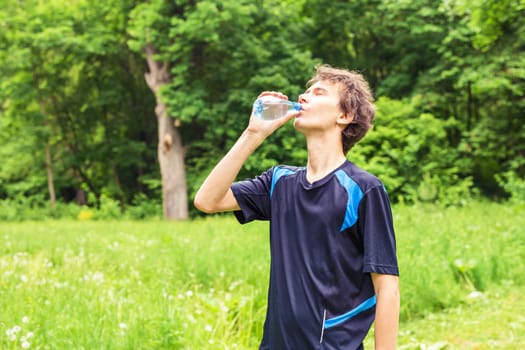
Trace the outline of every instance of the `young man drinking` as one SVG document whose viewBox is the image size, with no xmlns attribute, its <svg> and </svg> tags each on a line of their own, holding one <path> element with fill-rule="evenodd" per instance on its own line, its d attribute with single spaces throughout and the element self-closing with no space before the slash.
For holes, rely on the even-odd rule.
<svg viewBox="0 0 525 350">
<path fill-rule="evenodd" d="M 247 127 L 234 145 L 208 176 L 195 196 L 194 205 L 206 213 L 233 211 L 239 222 L 244 224 L 253 220 L 269 220 L 271 259 L 268 304 L 261 349 L 279 350 L 334 349 L 362 349 L 364 339 L 375 319 L 375 349 L 395 349 L 398 329 L 399 307 L 399 288 L 395 238 L 390 203 L 383 184 L 374 176 L 361 169 L 347 159 L 347 153 L 367 132 L 372 125 L 375 113 L 372 94 L 365 79 L 357 73 L 324 65 L 318 67 L 305 92 L 299 96 L 300 111 L 289 112 L 284 118 L 268 121 L 252 116 Z M 300 167 L 277 165 L 251 180 L 235 182 L 236 176 L 246 160 L 269 135 L 293 118 L 294 128 L 305 135 L 308 157 L 306 166 Z M 278 92 L 263 92 L 259 97 L 270 95 L 284 99 L 288 97 Z"/>
</svg>

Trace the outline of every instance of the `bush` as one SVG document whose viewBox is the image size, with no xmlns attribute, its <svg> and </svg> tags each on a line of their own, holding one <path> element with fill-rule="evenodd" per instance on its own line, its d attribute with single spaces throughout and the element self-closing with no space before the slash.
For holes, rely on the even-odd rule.
<svg viewBox="0 0 525 350">
<path fill-rule="evenodd" d="M 525 165 L 525 160 L 516 160 L 510 164 L 512 169 L 501 174 L 495 176 L 498 183 L 510 197 L 509 200 L 513 203 L 525 203 L 525 177 L 520 177 L 516 170 Z"/>
<path fill-rule="evenodd" d="M 84 206 L 80 206 L 75 203 L 56 202 L 54 210 L 51 208 L 49 202 L 39 197 L 19 197 L 11 199 L 0 200 L 0 221 L 38 221 L 50 219 L 68 219 L 84 221 L 93 220 L 109 220 L 130 219 L 134 220 L 151 219 L 157 219 L 162 218 L 162 204 L 160 200 L 156 199 L 151 199 L 143 194 L 139 194 L 134 199 L 131 206 L 126 207 L 124 211 L 121 210 L 119 201 L 102 195 L 99 208 Z"/>
<path fill-rule="evenodd" d="M 126 211 L 126 217 L 133 219 L 159 218 L 161 218 L 163 213 L 162 204 L 160 199 L 154 199 L 148 198 L 145 194 L 139 193 L 134 198 L 132 202 L 132 206 L 128 207 Z"/>
<path fill-rule="evenodd" d="M 75 219 L 79 214 L 81 207 L 73 203 L 56 202 L 54 209 L 50 207 L 49 201 L 38 196 L 26 197 L 21 196 L 15 198 L 0 200 L 0 220 L 5 221 L 20 221 L 54 219 Z"/>
<path fill-rule="evenodd" d="M 377 102 L 377 116 L 374 127 L 369 133 L 349 154 L 350 159 L 377 176 L 384 182 L 393 202 L 405 202 L 412 203 L 420 201 L 438 203 L 445 205 L 458 205 L 465 204 L 465 199 L 471 197 L 472 181 L 468 174 L 468 163 L 462 155 L 460 150 L 447 145 L 447 130 L 456 128 L 454 120 L 440 120 L 430 114 L 420 112 L 419 99 L 415 98 L 400 101 L 382 97 Z"/>
<path fill-rule="evenodd" d="M 118 219 L 122 217 L 122 212 L 119 201 L 103 194 L 100 199 L 100 207 L 94 211 L 94 219 L 103 219 L 105 220 L 110 219 Z"/>
</svg>

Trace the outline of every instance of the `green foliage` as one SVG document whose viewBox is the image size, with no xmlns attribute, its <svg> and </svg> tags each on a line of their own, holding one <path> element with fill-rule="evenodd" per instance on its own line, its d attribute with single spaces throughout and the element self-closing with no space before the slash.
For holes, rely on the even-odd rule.
<svg viewBox="0 0 525 350">
<path fill-rule="evenodd" d="M 20 222 L 31 221 L 45 221 L 55 219 L 62 219 L 86 221 L 97 220 L 124 220 L 157 219 L 161 217 L 162 211 L 162 204 L 159 198 L 149 198 L 143 194 L 139 194 L 133 199 L 132 203 L 128 205 L 123 209 L 120 202 L 105 195 L 102 195 L 99 207 L 80 206 L 74 203 L 65 203 L 61 201 L 57 202 L 54 209 L 50 208 L 44 196 L 20 196 L 12 198 L 0 200 L 0 221 Z"/>
<path fill-rule="evenodd" d="M 133 198 L 131 205 L 126 208 L 125 217 L 133 220 L 148 219 L 153 219 L 155 218 L 160 219 L 162 212 L 162 204 L 159 197 L 155 198 L 148 198 L 145 194 L 140 193 Z"/>
<path fill-rule="evenodd" d="M 50 219 L 69 219 L 76 218 L 80 210 L 78 205 L 70 203 L 57 202 L 55 208 L 51 209 L 46 203 L 47 199 L 43 196 L 34 195 L 29 197 L 21 196 L 17 196 L 12 198 L 0 200 L 0 221 L 44 221 Z"/>
<path fill-rule="evenodd" d="M 468 176 L 468 160 L 464 160 L 461 153 L 442 146 L 447 143 L 447 134 L 457 126 L 453 120 L 441 120 L 428 113 L 421 112 L 421 102 L 419 98 L 413 98 L 409 100 L 399 101 L 382 97 L 377 102 L 377 115 L 374 128 L 368 134 L 349 154 L 349 158 L 377 176 L 383 181 L 393 201 L 408 202 L 415 202 L 419 201 L 436 202 L 446 205 L 464 204 L 466 198 L 470 198 L 471 181 Z"/>
<path fill-rule="evenodd" d="M 306 81 L 313 73 L 314 61 L 303 43 L 304 32 L 296 4 L 273 1 L 264 2 L 258 5 L 251 1 L 229 0 L 220 2 L 212 1 L 201 1 L 196 4 L 181 2 L 174 6 L 168 2 L 158 1 L 139 6 L 131 13 L 132 23 L 129 32 L 132 36 L 131 47 L 138 51 L 151 44 L 156 48 L 156 59 L 171 66 L 171 80 L 161 93 L 171 115 L 181 122 L 180 131 L 188 150 L 186 157 L 188 188 L 193 192 L 201 184 L 203 174 L 208 172 L 240 134 L 247 124 L 253 101 L 260 92 L 266 90 L 281 90 L 295 100 L 303 90 Z M 264 170 L 277 162 L 297 162 L 295 149 L 305 148 L 292 128 L 282 128 L 246 164 L 240 177 L 247 177 Z M 164 13 L 175 13 L 168 25 L 161 17 L 152 15 L 160 11 Z"/>
<path fill-rule="evenodd" d="M 102 2 L 51 0 L 47 2 L 4 0 L 0 5 L 0 199 L 18 202 L 23 197 L 44 206 L 49 195 L 47 172 L 52 170 L 57 202 L 74 202 L 77 190 L 84 191 L 94 211 L 118 203 L 119 211 L 134 212 L 134 198 L 159 198 L 160 192 L 144 183 L 160 177 L 156 160 L 157 134 L 154 115 L 155 97 L 145 84 L 144 48 L 154 46 L 156 60 L 170 67 L 170 80 L 160 92 L 183 137 L 189 200 L 205 176 L 237 138 L 247 123 L 253 100 L 262 90 L 280 90 L 294 100 L 303 90 L 315 64 L 321 62 L 361 71 L 370 82 L 378 100 L 379 113 L 376 127 L 351 154 L 352 159 L 384 180 L 394 201 L 440 202 L 446 205 L 464 203 L 472 190 L 490 198 L 519 198 L 525 168 L 514 163 L 525 156 L 524 90 L 525 72 L 524 46 L 525 8 L 523 1 L 434 1 L 426 0 L 404 1 L 380 0 L 337 1 L 301 0 L 153 1 L 113 0 Z M 238 177 L 251 177 L 277 163 L 304 165 L 306 158 L 304 139 L 289 125 L 277 131 L 247 162 Z M 132 215 L 149 216 L 153 205 Z M 109 209 L 102 216 L 119 216 Z"/>
<path fill-rule="evenodd" d="M 0 35 L 0 45 L 6 54 L 0 55 L 2 80 L 0 87 L 3 127 L 0 131 L 0 140 L 7 145 L 0 154 L 19 154 L 22 161 L 14 162 L 1 174 L 0 197 L 41 194 L 47 190 L 47 178 L 44 148 L 49 148 L 51 155 L 47 169 L 53 172 L 56 195 L 70 201 L 69 193 L 81 188 L 92 193 L 97 205 L 102 192 L 110 192 L 115 198 L 124 197 L 123 192 L 135 190 L 138 186 L 133 175 L 143 171 L 151 161 L 145 152 L 144 142 L 151 130 L 147 123 L 146 105 L 135 103 L 136 99 L 143 98 L 145 85 L 137 66 L 137 58 L 127 50 L 124 35 L 125 22 L 122 13 L 130 6 L 127 2 L 117 0 L 94 6 L 89 2 L 81 1 L 66 6 L 65 1 L 55 0 L 42 5 L 32 1 L 10 1 L 1 7 L 2 25 L 9 29 Z"/>
<path fill-rule="evenodd" d="M 514 203 L 518 203 L 525 204 L 525 176 L 521 176 L 518 174 L 523 174 L 525 166 L 525 160 L 521 158 L 522 159 L 516 159 L 511 162 L 511 169 L 503 173 L 497 174 L 495 177 L 499 184 L 507 193 L 510 197 L 510 201 Z"/>
<path fill-rule="evenodd" d="M 522 120 L 524 107 L 523 98 L 523 87 L 525 62 L 522 57 L 524 20 L 523 11 L 523 2 L 507 1 L 480 1 L 470 2 L 456 1 L 444 6 L 440 9 L 447 16 L 448 28 L 445 36 L 438 46 L 439 59 L 434 66 L 421 76 L 419 89 L 426 91 L 425 99 L 433 114 L 457 120 L 459 129 L 456 135 L 451 135 L 451 147 L 462 143 L 464 149 L 472 160 L 470 171 L 475 185 L 484 194 L 491 196 L 502 196 L 494 175 L 509 170 L 513 159 L 522 158 L 524 154 L 524 124 Z"/>
</svg>

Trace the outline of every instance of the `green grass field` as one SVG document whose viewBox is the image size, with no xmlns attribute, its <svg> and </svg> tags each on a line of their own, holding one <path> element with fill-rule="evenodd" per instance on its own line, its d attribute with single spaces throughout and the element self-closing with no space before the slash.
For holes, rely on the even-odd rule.
<svg viewBox="0 0 525 350">
<path fill-rule="evenodd" d="M 180 223 L 156 221 L 135 222 L 63 221 L 0 223 L 0 349 L 256 349 L 261 336 L 265 312 L 269 261 L 267 223 L 257 222 L 242 226 L 231 216 L 221 216 Z M 475 203 L 466 207 L 445 209 L 432 206 L 394 207 L 394 215 L 398 244 L 402 299 L 399 349 L 525 349 L 525 302 L 522 297 L 525 285 L 525 207 Z M 366 340 L 367 348 L 373 345 L 371 334 Z"/>
</svg>

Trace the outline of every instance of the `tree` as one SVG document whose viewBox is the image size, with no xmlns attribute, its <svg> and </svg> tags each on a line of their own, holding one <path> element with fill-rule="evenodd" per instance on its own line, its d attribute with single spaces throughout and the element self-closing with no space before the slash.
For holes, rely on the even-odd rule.
<svg viewBox="0 0 525 350">
<path fill-rule="evenodd" d="M 314 63 L 307 51 L 301 52 L 299 45 L 301 27 L 293 28 L 295 13 L 291 4 L 279 2 L 266 2 L 258 6 L 252 1 L 182 1 L 175 3 L 157 0 L 137 6 L 132 13 L 133 26 L 129 29 L 133 39 L 129 44 L 133 49 L 144 54 L 149 68 L 146 78 L 150 87 L 156 95 L 159 136 L 158 154 L 163 181 L 164 213 L 167 218 L 185 219 L 187 212 L 185 155 L 191 155 L 190 189 L 218 158 L 228 142 L 232 142 L 246 123 L 253 99 L 261 90 L 286 89 L 288 93 L 298 94 L 301 88 L 297 81 L 303 83 L 312 71 Z M 259 151 L 268 153 L 272 147 L 269 145 Z M 257 168 L 268 163 L 257 160 Z M 292 148 L 293 142 L 288 141 L 288 147 Z M 248 162 L 247 167 L 254 166 Z"/>
<path fill-rule="evenodd" d="M 144 116 L 144 108 L 138 102 L 144 100 L 141 86 L 135 83 L 134 75 L 139 71 L 135 55 L 128 50 L 125 41 L 125 14 L 133 3 L 117 0 L 94 6 L 85 0 L 71 3 L 61 0 L 53 0 L 45 4 L 35 1 L 10 1 L 1 9 L 3 30 L 0 39 L 4 54 L 0 57 L 3 80 L 0 91 L 3 103 L 3 116 L 6 127 L 0 136 L 12 142 L 12 150 L 24 155 L 25 162 L 5 172 L 4 179 L 13 184 L 25 182 L 33 188 L 10 186 L 7 195 L 30 195 L 40 192 L 42 187 L 41 164 L 45 165 L 50 196 L 52 204 L 56 191 L 67 200 L 76 197 L 68 193 L 72 190 L 77 191 L 80 204 L 85 204 L 82 193 L 87 191 L 95 205 L 99 204 L 103 193 L 115 196 L 124 204 L 127 190 L 122 187 L 132 185 L 134 181 L 122 181 L 123 174 L 132 174 L 143 166 L 144 144 L 134 136 L 147 130 L 137 118 Z M 33 182 L 23 181 L 27 175 L 39 178 Z"/>
<path fill-rule="evenodd" d="M 522 58 L 524 44 L 523 37 L 525 4 L 521 1 L 477 1 L 466 3 L 459 0 L 447 6 L 443 5 L 440 10 L 447 15 L 447 33 L 438 49 L 439 61 L 421 78 L 419 89 L 424 91 L 429 108 L 433 113 L 447 119 L 455 119 L 460 122 L 458 132 L 451 134 L 451 145 L 461 147 L 466 150 L 472 163 L 471 169 L 475 184 L 488 196 L 501 196 L 502 192 L 494 176 L 513 168 L 515 159 L 523 159 L 525 139 L 523 90 L 525 63 Z M 515 170 L 525 175 L 525 166 L 519 166 Z"/>
<path fill-rule="evenodd" d="M 436 2 L 432 0 L 399 1 L 381 0 L 333 1 L 329 4 L 321 0 L 305 0 L 303 12 L 311 22 L 309 29 L 309 42 L 314 55 L 331 64 L 360 71 L 367 77 L 377 97 L 386 96 L 399 99 L 409 95 L 413 92 L 420 74 L 434 65 L 437 59 L 436 50 L 444 35 L 444 29 L 442 25 L 445 21 L 443 14 L 436 10 Z"/>
</svg>

